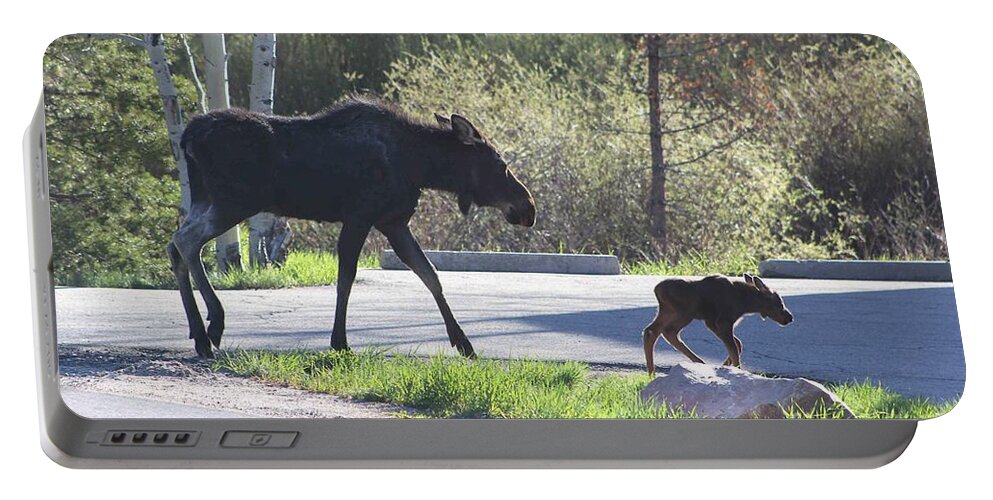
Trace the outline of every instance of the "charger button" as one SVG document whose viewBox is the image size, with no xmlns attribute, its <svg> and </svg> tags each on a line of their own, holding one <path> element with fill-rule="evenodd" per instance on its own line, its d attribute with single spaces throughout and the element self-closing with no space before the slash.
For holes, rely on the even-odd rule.
<svg viewBox="0 0 993 500">
<path fill-rule="evenodd" d="M 299 433 L 295 432 L 238 431 L 226 431 L 221 440 L 220 446 L 228 448 L 289 448 L 293 446 Z"/>
</svg>

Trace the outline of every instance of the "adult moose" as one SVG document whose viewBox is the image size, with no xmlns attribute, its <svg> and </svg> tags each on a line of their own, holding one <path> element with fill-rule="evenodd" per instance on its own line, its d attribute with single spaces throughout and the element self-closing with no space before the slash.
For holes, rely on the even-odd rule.
<svg viewBox="0 0 993 500">
<path fill-rule="evenodd" d="M 473 347 L 447 305 L 437 274 L 407 226 L 424 188 L 456 193 L 459 209 L 466 215 L 473 205 L 499 208 L 510 224 L 532 227 L 537 213 L 530 191 L 513 175 L 499 154 L 466 118 L 454 114 L 449 119 L 436 114 L 438 125 L 419 123 L 386 102 L 367 98 L 348 98 L 311 117 L 275 117 L 235 109 L 212 112 L 190 120 L 180 143 L 188 163 L 192 206 L 188 216 L 167 247 L 198 356 L 212 358 L 212 345 L 219 346 L 224 327 L 224 311 L 206 275 L 200 255 L 204 244 L 244 219 L 263 211 L 294 218 L 343 223 L 337 245 L 339 264 L 336 311 L 330 341 L 332 349 L 347 350 L 346 327 L 347 306 L 361 248 L 373 226 L 385 235 L 400 259 L 419 276 L 434 297 L 444 319 L 450 343 L 464 356 L 474 357 Z M 207 305 L 209 326 L 205 329 L 193 295 L 190 274 Z"/>
</svg>

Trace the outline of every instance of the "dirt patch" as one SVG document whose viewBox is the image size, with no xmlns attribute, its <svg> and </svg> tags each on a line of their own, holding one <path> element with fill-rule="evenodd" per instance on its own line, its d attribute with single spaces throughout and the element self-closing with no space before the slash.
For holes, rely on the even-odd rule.
<svg viewBox="0 0 993 500">
<path fill-rule="evenodd" d="M 412 413 L 411 409 L 395 405 L 359 401 L 348 398 L 265 384 L 255 380 L 233 376 L 211 370 L 209 363 L 184 353 L 162 350 L 115 347 L 59 346 L 61 386 L 86 394 L 106 394 L 190 406 L 192 416 L 196 414 L 196 407 L 240 413 L 247 417 L 276 418 L 385 418 Z M 119 415 L 96 415 L 84 414 L 88 417 L 111 418 Z"/>
</svg>

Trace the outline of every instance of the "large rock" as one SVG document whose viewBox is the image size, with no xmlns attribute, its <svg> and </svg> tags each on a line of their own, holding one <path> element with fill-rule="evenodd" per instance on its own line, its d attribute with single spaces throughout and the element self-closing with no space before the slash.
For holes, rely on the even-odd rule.
<svg viewBox="0 0 993 500">
<path fill-rule="evenodd" d="M 836 405 L 845 418 L 855 418 L 850 409 L 823 385 L 806 379 L 772 378 L 754 374 L 738 368 L 694 363 L 679 363 L 666 374 L 660 375 L 641 391 L 641 399 L 647 402 L 665 402 L 672 407 L 680 407 L 687 412 L 693 411 L 699 418 L 785 418 L 783 408 L 792 408 L 810 412 Z"/>
</svg>

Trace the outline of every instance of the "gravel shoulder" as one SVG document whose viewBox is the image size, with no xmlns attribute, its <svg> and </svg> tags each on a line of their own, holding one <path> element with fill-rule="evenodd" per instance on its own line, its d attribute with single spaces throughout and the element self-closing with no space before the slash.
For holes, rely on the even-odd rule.
<svg viewBox="0 0 993 500">
<path fill-rule="evenodd" d="M 410 409 L 390 404 L 367 402 L 262 383 L 252 379 L 237 377 L 212 371 L 207 363 L 183 353 L 164 350 L 83 346 L 60 346 L 60 367 L 63 398 L 73 411 L 87 417 L 112 418 L 162 418 L 170 415 L 201 418 L 388 418 L 410 413 Z"/>
</svg>

